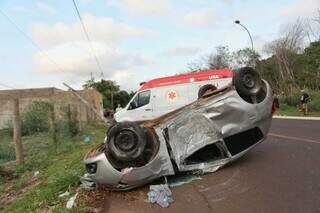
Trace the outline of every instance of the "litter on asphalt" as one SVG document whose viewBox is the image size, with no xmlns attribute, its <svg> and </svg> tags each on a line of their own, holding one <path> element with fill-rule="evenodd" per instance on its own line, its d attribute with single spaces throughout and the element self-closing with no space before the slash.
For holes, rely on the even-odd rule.
<svg viewBox="0 0 320 213">
<path fill-rule="evenodd" d="M 148 201 L 152 203 L 156 203 L 162 207 L 165 208 L 167 207 L 174 201 L 172 197 L 172 193 L 170 189 L 167 184 L 161 184 L 159 185 L 150 185 L 150 190 L 148 193 Z"/>
</svg>

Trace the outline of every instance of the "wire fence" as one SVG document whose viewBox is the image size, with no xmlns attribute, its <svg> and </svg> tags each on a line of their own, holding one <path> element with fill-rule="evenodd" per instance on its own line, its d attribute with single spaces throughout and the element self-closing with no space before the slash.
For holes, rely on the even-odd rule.
<svg viewBox="0 0 320 213">
<path fill-rule="evenodd" d="M 102 119 L 96 114 L 97 110 L 102 112 L 100 95 L 98 97 L 95 91 L 86 91 L 82 94 L 86 102 L 86 104 L 73 95 L 70 91 L 64 91 L 56 94 L 47 98 L 24 98 L 18 99 L 18 106 L 15 106 L 16 102 L 12 100 L 2 100 L 0 95 L 0 164 L 10 161 L 19 160 L 19 153 L 22 160 L 21 164 L 23 164 L 23 159 L 31 157 L 36 152 L 47 152 L 43 150 L 51 150 L 55 151 L 64 146 L 64 141 L 69 138 L 79 135 L 85 126 L 90 123 L 99 121 Z M 19 143 L 21 143 L 21 150 L 19 151 Z"/>
</svg>

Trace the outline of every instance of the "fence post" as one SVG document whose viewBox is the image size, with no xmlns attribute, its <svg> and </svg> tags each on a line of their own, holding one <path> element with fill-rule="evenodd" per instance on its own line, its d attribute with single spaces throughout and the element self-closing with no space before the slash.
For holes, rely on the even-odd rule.
<svg viewBox="0 0 320 213">
<path fill-rule="evenodd" d="M 57 134 L 55 114 L 55 106 L 53 102 L 51 107 L 50 114 L 50 122 L 51 130 L 52 138 L 54 146 L 55 151 L 57 151 Z"/>
<path fill-rule="evenodd" d="M 79 127 L 80 132 L 81 132 L 83 128 L 82 127 L 82 112 L 81 107 L 82 109 L 81 104 L 83 103 L 79 103 L 78 112 L 78 117 L 79 121 L 78 119 Z"/>
<path fill-rule="evenodd" d="M 21 138 L 21 123 L 19 107 L 19 99 L 13 99 L 14 118 L 13 121 L 13 138 L 15 145 L 15 153 L 17 165 L 23 165 L 24 163 L 23 148 Z"/>
</svg>

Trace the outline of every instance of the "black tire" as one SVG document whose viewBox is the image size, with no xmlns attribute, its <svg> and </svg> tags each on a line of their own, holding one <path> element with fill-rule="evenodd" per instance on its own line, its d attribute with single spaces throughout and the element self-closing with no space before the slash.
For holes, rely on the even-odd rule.
<svg viewBox="0 0 320 213">
<path fill-rule="evenodd" d="M 198 98 L 202 98 L 207 91 L 211 90 L 213 91 L 217 89 L 214 85 L 210 84 L 206 84 L 208 85 L 205 85 L 201 87 L 200 88 L 198 92 Z"/>
<path fill-rule="evenodd" d="M 143 129 L 135 122 L 120 122 L 111 127 L 108 132 L 107 147 L 107 155 L 111 155 L 111 158 L 116 162 L 118 161 L 121 165 L 125 162 L 134 161 L 140 158 L 145 149 L 146 145 L 146 136 Z"/>
<path fill-rule="evenodd" d="M 250 67 L 244 67 L 239 69 L 234 72 L 233 81 L 233 83 L 236 89 L 240 96 L 255 96 L 258 94 L 262 87 L 262 81 L 257 71 Z"/>
</svg>

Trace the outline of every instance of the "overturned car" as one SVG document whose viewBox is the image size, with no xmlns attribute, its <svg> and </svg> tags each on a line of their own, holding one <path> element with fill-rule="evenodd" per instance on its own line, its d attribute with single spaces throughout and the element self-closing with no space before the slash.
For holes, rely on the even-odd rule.
<svg viewBox="0 0 320 213">
<path fill-rule="evenodd" d="M 232 84 L 218 90 L 208 90 L 196 101 L 190 104 L 151 121 L 139 122 L 124 122 L 116 123 L 109 128 L 105 142 L 97 148 L 89 152 L 84 160 L 89 177 L 96 183 L 105 185 L 114 190 L 127 190 L 144 184 L 163 176 L 168 176 L 183 172 L 202 173 L 213 172 L 242 156 L 266 138 L 272 120 L 272 92 L 269 84 L 265 81 L 260 79 L 259 74 L 252 68 L 247 67 L 234 71 Z"/>
</svg>

